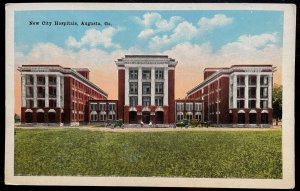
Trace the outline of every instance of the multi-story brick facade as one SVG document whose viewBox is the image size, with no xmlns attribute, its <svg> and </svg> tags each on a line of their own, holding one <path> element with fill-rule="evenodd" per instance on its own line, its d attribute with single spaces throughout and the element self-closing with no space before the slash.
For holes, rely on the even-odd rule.
<svg viewBox="0 0 300 191">
<path fill-rule="evenodd" d="M 246 123 L 249 126 L 255 126 L 259 125 L 268 126 L 272 125 L 272 99 L 273 69 L 272 65 L 234 65 L 229 68 L 206 68 L 204 71 L 204 81 L 189 91 L 187 93 L 187 98 L 190 99 L 199 100 L 203 101 L 204 107 L 204 121 L 219 125 L 238 124 L 243 127 Z"/>
<path fill-rule="evenodd" d="M 85 68 L 64 68 L 58 65 L 24 65 L 18 69 L 21 73 L 22 106 L 21 109 L 21 122 L 33 124 L 40 123 L 44 123 L 48 124 L 52 123 L 63 124 L 77 124 L 80 122 L 86 122 L 89 120 L 88 105 L 88 100 L 94 100 L 107 99 L 108 94 L 91 82 L 89 80 L 89 70 Z"/>
<path fill-rule="evenodd" d="M 137 123 L 141 121 L 148 123 L 151 121 L 156 124 L 167 123 L 175 123 L 175 90 L 174 92 L 175 84 L 175 68 L 177 64 L 177 61 L 164 55 L 125 55 L 125 57 L 117 60 L 116 64 L 118 68 L 118 116 L 124 119 L 124 123 Z"/>
<path fill-rule="evenodd" d="M 89 103 L 89 122 L 92 123 L 103 123 L 107 121 L 108 120 L 114 120 L 119 119 L 118 114 L 117 100 L 90 100 Z"/>
<path fill-rule="evenodd" d="M 189 121 L 194 120 L 200 122 L 204 122 L 203 116 L 204 112 L 203 107 L 203 101 L 199 100 L 191 99 L 177 99 L 179 100 L 175 100 L 176 108 L 176 121 L 180 121 L 184 119 L 189 120 Z"/>
</svg>

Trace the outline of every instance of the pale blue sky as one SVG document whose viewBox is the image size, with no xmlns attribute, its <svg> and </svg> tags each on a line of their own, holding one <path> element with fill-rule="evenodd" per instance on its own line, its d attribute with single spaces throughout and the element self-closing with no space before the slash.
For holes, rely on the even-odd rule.
<svg viewBox="0 0 300 191">
<path fill-rule="evenodd" d="M 263 34 L 276 34 L 277 40 L 273 43 L 282 48 L 283 12 L 277 11 L 205 11 L 201 10 L 197 11 L 123 11 L 117 11 L 19 11 L 15 12 L 15 43 L 17 50 L 24 53 L 28 53 L 35 44 L 50 42 L 64 49 L 68 49 L 73 48 L 67 45 L 66 41 L 71 36 L 78 41 L 84 36 L 87 30 L 94 29 L 101 31 L 108 27 L 104 26 L 50 26 L 30 26 L 28 21 L 76 21 L 80 23 L 82 21 L 98 21 L 102 23 L 106 21 L 110 22 L 114 28 L 119 29 L 111 38 L 113 44 L 118 44 L 118 47 L 110 46 L 104 47 L 102 43 L 98 43 L 93 47 L 109 52 L 119 49 L 127 49 L 134 47 L 139 49 L 146 53 L 154 52 L 147 47 L 154 36 L 158 36 L 161 38 L 165 35 L 169 36 L 174 32 L 175 28 L 154 34 L 148 38 L 141 39 L 137 37 L 145 27 L 136 22 L 135 16 L 143 19 L 143 14 L 150 13 L 157 13 L 161 16 L 161 20 L 165 20 L 169 21 L 170 17 L 175 16 L 181 17 L 177 24 L 181 22 L 186 21 L 196 27 L 198 20 L 204 17 L 208 19 L 213 18 L 216 14 L 224 16 L 231 19 L 230 23 L 195 35 L 191 38 L 183 39 L 184 42 L 195 44 L 209 43 L 215 52 L 228 43 L 236 41 L 241 35 L 249 35 L 253 36 Z M 174 44 L 170 43 L 160 47 L 160 51 L 164 51 L 170 49 Z M 88 44 L 80 46 L 80 48 L 89 48 Z"/>
</svg>

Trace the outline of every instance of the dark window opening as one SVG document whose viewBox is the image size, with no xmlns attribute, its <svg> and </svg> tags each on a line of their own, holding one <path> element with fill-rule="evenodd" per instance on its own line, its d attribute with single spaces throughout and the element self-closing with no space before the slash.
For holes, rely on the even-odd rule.
<svg viewBox="0 0 300 191">
<path fill-rule="evenodd" d="M 245 122 L 245 114 L 243 113 L 238 113 L 238 124 L 244 124 Z"/>
<path fill-rule="evenodd" d="M 256 113 L 250 113 L 249 116 L 249 123 L 252 124 L 256 124 Z"/>
</svg>

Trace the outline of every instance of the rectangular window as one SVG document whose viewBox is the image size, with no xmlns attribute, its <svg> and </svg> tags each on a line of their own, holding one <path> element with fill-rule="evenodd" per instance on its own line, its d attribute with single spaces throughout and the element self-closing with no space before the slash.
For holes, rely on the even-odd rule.
<svg viewBox="0 0 300 191">
<path fill-rule="evenodd" d="M 26 75 L 25 79 L 26 83 L 26 85 L 33 85 L 34 81 L 34 79 L 32 75 Z"/>
<path fill-rule="evenodd" d="M 49 90 L 49 98 L 56 98 L 56 87 L 51 87 L 50 85 Z"/>
<path fill-rule="evenodd" d="M 268 85 L 268 76 L 261 76 L 260 80 L 260 84 L 263 85 Z"/>
<path fill-rule="evenodd" d="M 151 70 L 143 70 L 142 73 L 142 79 L 151 79 Z"/>
<path fill-rule="evenodd" d="M 164 70 L 160 69 L 159 69 L 155 71 L 155 79 L 164 79 Z"/>
<path fill-rule="evenodd" d="M 108 117 L 109 120 L 115 120 L 115 115 L 113 114 L 109 114 Z"/>
<path fill-rule="evenodd" d="M 91 121 L 97 121 L 97 114 L 91 114 Z"/>
<path fill-rule="evenodd" d="M 91 110 L 97 110 L 97 103 L 90 103 L 90 106 Z"/>
<path fill-rule="evenodd" d="M 105 111 L 106 109 L 106 103 L 99 103 L 99 110 L 101 111 Z"/>
<path fill-rule="evenodd" d="M 155 97 L 155 105 L 158 106 L 163 106 L 163 97 Z"/>
<path fill-rule="evenodd" d="M 256 98 L 256 87 L 249 87 L 248 92 L 249 99 L 250 98 Z"/>
<path fill-rule="evenodd" d="M 237 100 L 237 108 L 241 109 L 244 108 L 244 100 Z"/>
<path fill-rule="evenodd" d="M 130 71 L 129 69 L 129 79 L 138 79 L 138 70 L 131 69 Z"/>
<path fill-rule="evenodd" d="M 177 113 L 177 121 L 179 121 L 183 120 L 184 116 L 183 113 Z"/>
<path fill-rule="evenodd" d="M 26 87 L 26 98 L 33 98 L 33 87 Z"/>
<path fill-rule="evenodd" d="M 37 100 L 37 104 L 38 108 L 44 108 L 45 106 L 45 101 L 43 100 Z"/>
<path fill-rule="evenodd" d="M 33 100 L 29 99 L 27 100 L 26 101 L 26 108 L 32 108 L 33 106 Z"/>
<path fill-rule="evenodd" d="M 245 88 L 243 87 L 238 87 L 237 90 L 237 98 L 244 98 L 244 94 Z"/>
<path fill-rule="evenodd" d="M 143 92 L 141 93 L 146 94 L 150 94 L 151 92 L 151 83 L 147 82 L 143 83 L 142 84 L 142 90 Z"/>
<path fill-rule="evenodd" d="M 55 100 L 52 99 L 50 100 L 49 101 L 49 107 L 51 108 L 55 108 L 56 106 L 56 100 L 54 99 Z"/>
<path fill-rule="evenodd" d="M 256 107 L 256 100 L 249 100 L 248 105 L 250 109 L 255 109 Z"/>
<path fill-rule="evenodd" d="M 138 83 L 136 82 L 130 82 L 129 85 L 129 93 L 132 94 L 137 94 L 138 92 Z"/>
<path fill-rule="evenodd" d="M 37 87 L 37 97 L 40 98 L 45 98 L 45 87 Z"/>
<path fill-rule="evenodd" d="M 115 104 L 116 103 L 109 103 L 109 110 L 111 111 L 115 111 L 115 107 L 116 109 Z"/>
<path fill-rule="evenodd" d="M 40 85 L 45 85 L 45 77 L 43 76 L 38 76 L 37 79 L 37 84 Z"/>
<path fill-rule="evenodd" d="M 56 76 L 49 76 L 49 85 L 56 85 Z"/>
<path fill-rule="evenodd" d="M 142 99 L 142 105 L 145 106 L 150 106 L 151 102 L 151 97 L 146 96 L 148 97 L 144 96 Z"/>
<path fill-rule="evenodd" d="M 192 111 L 193 109 L 193 103 L 186 103 L 186 111 Z"/>
<path fill-rule="evenodd" d="M 257 77 L 255 76 L 249 76 L 248 84 L 251 85 L 256 85 L 256 81 Z"/>
<path fill-rule="evenodd" d="M 195 111 L 202 111 L 202 104 L 200 103 L 195 103 Z"/>
<path fill-rule="evenodd" d="M 245 80 L 244 76 L 237 76 L 237 85 L 245 85 Z"/>
<path fill-rule="evenodd" d="M 163 94 L 163 84 L 164 86 L 163 82 L 159 82 L 161 83 L 155 83 L 155 93 L 158 94 Z"/>
<path fill-rule="evenodd" d="M 130 105 L 130 106 L 134 107 L 135 106 L 138 104 L 138 97 L 136 96 L 131 96 L 129 97 Z"/>
<path fill-rule="evenodd" d="M 268 88 L 267 87 L 263 87 L 259 90 L 261 90 L 260 93 L 260 97 L 263 98 L 268 98 Z"/>
<path fill-rule="evenodd" d="M 262 100 L 261 99 L 260 104 L 261 109 L 267 109 L 268 105 L 268 101 L 266 100 Z"/>
<path fill-rule="evenodd" d="M 106 119 L 106 113 L 100 113 L 100 121 L 105 121 Z"/>
<path fill-rule="evenodd" d="M 184 103 L 177 103 L 176 106 L 177 111 L 183 111 L 184 109 Z"/>
</svg>

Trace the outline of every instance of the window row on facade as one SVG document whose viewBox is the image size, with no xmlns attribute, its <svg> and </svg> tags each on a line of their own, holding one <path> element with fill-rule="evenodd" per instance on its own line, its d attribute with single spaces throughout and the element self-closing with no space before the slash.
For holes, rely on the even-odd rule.
<svg viewBox="0 0 300 191">
<path fill-rule="evenodd" d="M 257 84 L 257 76 L 255 75 L 249 75 L 248 78 L 248 85 L 253 86 L 251 85 L 256 86 Z M 237 85 L 239 86 L 241 85 L 245 85 L 245 75 L 238 75 L 237 78 Z M 268 85 L 269 82 L 268 77 L 267 75 L 263 75 L 261 76 L 260 77 L 260 85 Z"/>
<path fill-rule="evenodd" d="M 142 85 L 142 94 L 151 94 L 151 83 L 149 82 L 143 82 Z M 138 94 L 138 82 L 130 82 L 129 85 L 129 93 L 132 94 Z M 156 83 L 155 84 L 155 94 L 163 94 L 164 92 L 163 86 L 164 88 L 164 83 L 162 82 L 158 82 Z"/>
<path fill-rule="evenodd" d="M 194 112 L 196 113 L 190 112 L 177 112 L 176 115 L 176 119 L 177 121 L 181 121 L 185 119 L 191 121 L 191 120 L 202 121 L 202 113 L 200 112 Z"/>
<path fill-rule="evenodd" d="M 198 103 L 189 102 L 185 103 L 176 103 L 176 111 L 202 111 L 202 103 Z"/>
<path fill-rule="evenodd" d="M 37 85 L 45 85 L 46 83 L 45 76 L 43 75 L 37 75 L 36 77 L 37 81 Z M 25 78 L 26 85 L 34 85 L 34 77 L 33 75 L 29 75 L 27 74 Z M 48 78 L 48 85 L 56 85 L 57 81 L 56 83 L 56 76 L 49 75 Z"/>
<path fill-rule="evenodd" d="M 109 104 L 105 103 L 90 103 L 90 110 L 95 111 L 104 111 L 108 110 L 111 111 L 115 111 L 116 109 L 116 103 L 107 103 Z"/>
<path fill-rule="evenodd" d="M 164 78 L 164 70 L 162 69 L 155 69 L 155 79 L 159 80 L 163 80 Z M 151 79 L 151 69 L 143 69 L 142 72 L 142 79 L 147 80 Z M 130 69 L 129 72 L 129 79 L 138 79 L 138 71 L 139 73 L 138 69 Z"/>
<path fill-rule="evenodd" d="M 245 87 L 237 87 L 237 98 L 245 98 L 245 93 L 247 90 Z M 268 87 L 260 87 L 260 98 L 268 98 Z M 256 98 L 256 87 L 249 87 L 248 90 L 248 94 L 248 98 Z"/>
<path fill-rule="evenodd" d="M 104 122 L 108 120 L 116 120 L 116 113 L 112 111 L 108 112 L 102 111 L 98 113 L 96 111 L 92 111 L 90 114 L 90 121 L 92 122 L 101 121 L 99 122 Z"/>
<path fill-rule="evenodd" d="M 129 96 L 129 102 L 130 106 L 134 107 L 138 105 L 138 96 Z M 150 106 L 151 104 L 151 96 L 142 96 L 142 106 Z M 164 97 L 162 96 L 155 96 L 155 106 L 163 106 L 164 103 L 163 102 Z"/>
</svg>

